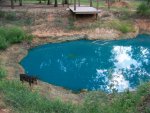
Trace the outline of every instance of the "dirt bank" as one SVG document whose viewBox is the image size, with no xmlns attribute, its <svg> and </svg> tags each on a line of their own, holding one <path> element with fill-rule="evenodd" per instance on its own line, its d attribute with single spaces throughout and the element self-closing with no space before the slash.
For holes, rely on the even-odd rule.
<svg viewBox="0 0 150 113">
<path fill-rule="evenodd" d="M 25 4 L 24 7 L 19 7 L 13 10 L 16 11 L 23 11 L 24 13 L 19 15 L 20 19 L 24 19 L 26 17 L 33 18 L 32 22 L 28 25 L 24 25 L 23 27 L 27 32 L 32 33 L 35 37 L 31 43 L 22 42 L 24 43 L 14 45 L 10 47 L 4 51 L 0 51 L 0 63 L 6 67 L 9 76 L 8 77 L 9 80 L 15 79 L 19 80 L 19 75 L 20 73 L 24 73 L 24 69 L 19 65 L 20 60 L 28 53 L 28 49 L 32 48 L 33 47 L 47 43 L 52 43 L 66 41 L 81 39 L 98 40 L 103 40 L 101 39 L 109 40 L 130 38 L 134 38 L 139 33 L 139 29 L 140 27 L 140 32 L 150 31 L 150 30 L 146 20 L 144 24 L 142 20 L 137 20 L 135 27 L 135 31 L 131 33 L 128 33 L 124 34 L 117 30 L 100 27 L 101 25 L 95 27 L 95 22 L 97 25 L 97 20 L 95 20 L 95 17 L 86 17 L 86 20 L 83 16 L 76 21 L 70 19 L 70 12 L 69 14 L 67 10 L 66 12 L 66 7 L 52 8 L 49 11 L 49 6 L 42 8 L 43 7 L 39 5 L 40 9 L 32 6 L 30 9 L 28 6 L 27 8 Z M 82 103 L 83 99 L 83 98 L 86 93 L 75 94 L 70 91 L 65 89 L 61 87 L 59 87 L 40 81 L 38 81 L 38 85 L 37 85 L 33 87 L 33 91 L 38 90 L 40 93 L 48 98 L 59 98 L 63 100 L 64 101 L 71 101 L 75 103 Z M 102 20 L 107 22 L 110 19 L 114 18 L 113 16 L 109 15 L 105 17 L 106 16 L 99 15 L 100 17 L 98 21 Z M 78 28 L 77 30 L 71 29 L 75 26 L 79 27 Z M 4 8 L 2 9 L 6 11 L 10 10 L 11 9 Z M 92 26 L 92 29 L 88 29 L 91 28 Z"/>
<path fill-rule="evenodd" d="M 136 26 L 138 26 L 141 34 L 142 33 L 150 34 L 150 19 L 136 19 Z"/>
</svg>

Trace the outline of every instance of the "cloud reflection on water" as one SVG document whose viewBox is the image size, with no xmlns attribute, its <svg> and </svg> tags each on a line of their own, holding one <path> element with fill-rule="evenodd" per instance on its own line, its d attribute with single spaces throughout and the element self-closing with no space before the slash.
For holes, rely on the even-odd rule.
<svg viewBox="0 0 150 113">
<path fill-rule="evenodd" d="M 121 92 L 127 89 L 132 90 L 135 88 L 135 84 L 145 81 L 145 76 L 150 77 L 150 75 L 145 68 L 143 68 L 144 65 L 148 65 L 149 61 L 148 56 L 149 58 L 150 53 L 148 49 L 143 47 L 139 47 L 137 48 L 130 46 L 113 46 L 111 53 L 112 54 L 109 60 L 109 62 L 113 63 L 113 66 L 108 69 L 96 69 L 97 75 L 94 79 L 95 82 L 98 81 L 105 83 L 106 86 L 104 90 L 111 92 L 114 89 L 118 91 L 119 92 Z M 137 54 L 136 54 L 137 56 L 134 55 L 135 49 L 136 49 Z M 103 86 L 99 85 L 99 89 L 100 88 Z"/>
</svg>

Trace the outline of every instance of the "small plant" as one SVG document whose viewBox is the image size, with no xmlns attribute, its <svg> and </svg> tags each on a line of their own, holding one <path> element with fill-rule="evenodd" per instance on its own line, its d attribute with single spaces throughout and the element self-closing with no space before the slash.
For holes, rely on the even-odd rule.
<svg viewBox="0 0 150 113">
<path fill-rule="evenodd" d="M 75 27 L 74 22 L 75 22 L 74 18 L 68 18 L 68 21 L 67 30 L 71 30 L 75 29 Z"/>
<path fill-rule="evenodd" d="M 29 42 L 31 42 L 33 40 L 34 36 L 29 34 L 30 35 L 26 35 L 25 40 Z"/>
<path fill-rule="evenodd" d="M 5 69 L 1 66 L 0 67 L 0 80 L 1 80 L 6 77 L 7 74 Z"/>
<path fill-rule="evenodd" d="M 5 16 L 5 12 L 0 10 L 0 18 L 6 17 Z"/>
<path fill-rule="evenodd" d="M 64 27 L 63 23 L 62 18 L 58 17 L 60 18 L 55 18 L 55 20 L 53 22 L 56 28 L 57 27 Z"/>
<path fill-rule="evenodd" d="M 15 12 L 8 12 L 8 14 L 7 12 L 5 16 L 6 20 L 12 21 L 15 21 L 17 17 Z"/>
<path fill-rule="evenodd" d="M 24 21 L 24 24 L 29 25 L 31 25 L 32 24 L 34 20 L 33 19 L 28 17 L 28 19 L 27 17 Z"/>
</svg>

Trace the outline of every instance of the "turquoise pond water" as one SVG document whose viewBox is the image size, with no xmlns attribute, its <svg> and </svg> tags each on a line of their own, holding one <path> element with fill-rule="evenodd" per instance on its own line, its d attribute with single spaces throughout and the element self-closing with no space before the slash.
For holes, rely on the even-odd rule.
<svg viewBox="0 0 150 113">
<path fill-rule="evenodd" d="M 24 68 L 27 74 L 32 75 L 36 75 L 40 80 L 75 91 L 79 91 L 83 89 L 94 90 L 100 90 L 104 91 L 109 92 L 113 89 L 117 89 L 119 93 L 127 89 L 131 89 L 129 90 L 135 89 L 138 85 L 142 83 L 150 80 L 150 35 L 140 35 L 133 39 L 114 41 L 96 41 L 80 40 L 68 42 L 51 44 L 48 44 L 36 47 L 30 50 L 28 54 L 21 62 L 21 64 Z"/>
</svg>

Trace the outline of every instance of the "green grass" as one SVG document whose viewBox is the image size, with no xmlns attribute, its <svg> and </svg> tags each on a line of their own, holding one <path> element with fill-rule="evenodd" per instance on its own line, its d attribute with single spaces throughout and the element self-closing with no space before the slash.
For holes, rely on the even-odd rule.
<svg viewBox="0 0 150 113">
<path fill-rule="evenodd" d="M 0 80 L 1 80 L 6 77 L 7 74 L 5 69 L 3 69 L 5 68 L 0 65 Z"/>
<path fill-rule="evenodd" d="M 26 87 L 19 82 L 17 81 L 9 81 L 4 80 L 0 81 L 0 91 L 3 96 L 4 94 L 4 98 L 6 105 L 11 107 L 15 113 L 74 113 L 75 108 L 76 107 L 69 103 L 64 103 L 59 100 L 52 101 L 45 98 L 38 94 L 38 92 L 32 92 Z"/>
</svg>

